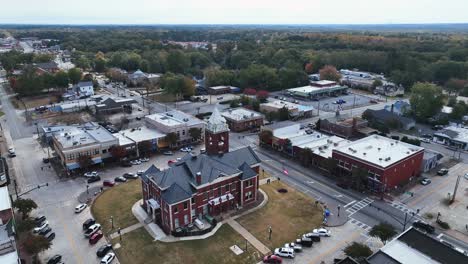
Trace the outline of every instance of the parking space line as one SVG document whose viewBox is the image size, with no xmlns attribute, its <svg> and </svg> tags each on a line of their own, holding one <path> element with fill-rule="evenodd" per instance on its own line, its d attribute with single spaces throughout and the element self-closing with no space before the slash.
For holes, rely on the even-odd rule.
<svg viewBox="0 0 468 264">
<path fill-rule="evenodd" d="M 78 254 L 76 246 L 67 225 L 66 224 L 62 215 L 59 211 L 60 210 L 56 209 L 56 213 L 59 217 L 64 229 L 64 232 L 71 246 L 73 253 L 78 261 L 78 263 L 84 263 L 82 258 L 80 254 Z"/>
</svg>

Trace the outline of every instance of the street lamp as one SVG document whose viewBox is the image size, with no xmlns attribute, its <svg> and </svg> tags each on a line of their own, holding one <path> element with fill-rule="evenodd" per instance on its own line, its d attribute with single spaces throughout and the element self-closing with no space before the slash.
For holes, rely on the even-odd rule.
<svg viewBox="0 0 468 264">
<path fill-rule="evenodd" d="M 269 236 L 269 240 L 271 240 L 272 233 L 272 229 L 271 224 L 268 228 Z"/>
<path fill-rule="evenodd" d="M 89 185 L 87 184 L 86 186 L 87 190 L 86 191 L 88 195 L 89 193 Z"/>
<path fill-rule="evenodd" d="M 110 216 L 111 226 L 112 229 L 114 229 L 114 225 L 113 216 Z"/>
<path fill-rule="evenodd" d="M 339 204 L 337 207 L 337 215 L 339 218 L 340 214 L 340 210 L 341 208 Z"/>
</svg>

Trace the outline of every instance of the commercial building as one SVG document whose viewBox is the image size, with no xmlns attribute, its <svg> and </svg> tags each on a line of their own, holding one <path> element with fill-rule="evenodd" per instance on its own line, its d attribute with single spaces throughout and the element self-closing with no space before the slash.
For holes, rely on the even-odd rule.
<svg viewBox="0 0 468 264">
<path fill-rule="evenodd" d="M 353 88 L 357 88 L 372 89 L 376 80 L 380 81 L 383 84 L 375 87 L 374 92 L 376 94 L 380 94 L 388 96 L 396 96 L 404 94 L 404 89 L 401 85 L 397 85 L 391 82 L 387 81 L 384 75 L 367 72 L 352 70 L 343 69 L 339 71 L 341 72 L 342 77 L 340 81 L 343 84 Z"/>
<path fill-rule="evenodd" d="M 320 121 L 319 129 L 324 132 L 342 137 L 347 138 L 359 137 L 363 135 L 367 136 L 369 133 L 373 133 L 375 130 L 371 129 L 370 131 L 367 126 L 369 123 L 361 118 L 356 117 L 354 118 L 344 120 L 322 119 Z"/>
<path fill-rule="evenodd" d="M 447 145 L 457 149 L 468 150 L 468 129 L 463 126 L 451 125 L 433 134 L 433 140 L 438 143 Z"/>
<path fill-rule="evenodd" d="M 67 170 L 73 170 L 80 167 L 79 160 L 81 156 L 89 156 L 94 164 L 102 163 L 104 159 L 112 157 L 109 150 L 112 146 L 119 145 L 119 140 L 103 127 L 91 122 L 76 126 L 43 127 L 43 131 L 47 138 L 48 134 L 51 138 L 52 145 L 56 153 Z"/>
<path fill-rule="evenodd" d="M 115 134 L 114 134 L 119 140 L 119 145 L 126 148 L 130 150 L 134 149 L 138 153 L 136 153 L 139 157 L 139 151 L 138 146 L 144 142 L 150 142 L 151 146 L 151 151 L 156 151 L 162 148 L 168 147 L 168 144 L 165 139 L 166 134 L 156 129 L 151 127 L 142 126 L 140 127 L 123 130 Z"/>
<path fill-rule="evenodd" d="M 367 263 L 372 264 L 426 264 L 443 264 L 464 263 L 468 263 L 468 256 L 460 252 L 464 250 L 458 249 L 454 246 L 450 246 L 435 238 L 412 227 L 410 228 L 385 245 L 379 250 L 368 258 L 367 259 Z"/>
<path fill-rule="evenodd" d="M 209 87 L 206 89 L 208 93 L 208 94 L 215 95 L 230 93 L 231 91 L 231 86 L 212 86 L 214 87 Z"/>
<path fill-rule="evenodd" d="M 348 87 L 339 85 L 336 82 L 324 80 L 319 81 L 315 81 L 310 83 L 310 85 L 301 87 L 293 88 L 287 90 L 289 95 L 309 99 L 314 99 L 327 96 L 334 96 L 342 94 L 347 93 Z"/>
<path fill-rule="evenodd" d="M 231 131 L 238 132 L 255 129 L 261 127 L 263 124 L 263 115 L 257 112 L 242 107 L 240 108 L 230 109 L 224 110 L 221 114 L 227 121 L 228 124 Z"/>
<path fill-rule="evenodd" d="M 6 186 L 10 184 L 10 180 L 8 168 L 8 165 L 5 157 L 0 157 L 0 187 L 2 186 Z"/>
<path fill-rule="evenodd" d="M 132 104 L 138 103 L 134 100 L 129 98 L 117 98 L 109 97 L 102 100 L 94 106 L 94 109 L 96 114 L 110 114 L 124 111 L 126 109 L 124 108 L 131 109 L 132 109 Z"/>
<path fill-rule="evenodd" d="M 180 233 L 182 228 L 193 225 L 195 221 L 208 221 L 219 214 L 249 205 L 257 200 L 260 160 L 250 147 L 238 149 L 229 153 L 229 131 L 225 121 L 216 109 L 208 124 L 205 137 L 207 145 L 207 154 L 188 154 L 169 168 L 162 171 L 153 166 L 142 175 L 143 205 L 150 217 L 167 233 Z"/>
<path fill-rule="evenodd" d="M 131 86 L 140 86 L 145 84 L 146 83 L 150 83 L 155 84 L 159 83 L 159 82 L 161 75 L 157 74 L 153 74 L 145 73 L 140 70 L 139 70 L 127 75 L 127 83 Z"/>
<path fill-rule="evenodd" d="M 12 206 L 7 186 L 3 186 L 5 187 L 0 187 L 0 263 L 5 264 L 16 264 L 20 263 L 17 250 L 15 239 L 15 235 L 14 218 Z"/>
<path fill-rule="evenodd" d="M 425 149 L 423 158 L 422 167 L 423 168 L 421 168 L 423 172 L 427 172 L 432 169 L 436 167 L 439 163 L 439 160 L 443 158 L 443 156 L 441 153 L 426 149 Z"/>
<path fill-rule="evenodd" d="M 312 106 L 302 105 L 285 101 L 279 100 L 273 100 L 268 102 L 260 104 L 260 110 L 262 113 L 277 112 L 281 109 L 284 108 L 288 109 L 289 113 L 292 118 L 305 117 L 311 117 L 313 113 L 314 108 Z"/>
<path fill-rule="evenodd" d="M 176 146 L 189 144 L 203 140 L 204 131 L 205 127 L 205 122 L 197 118 L 177 110 L 162 113 L 158 113 L 146 116 L 145 119 L 147 126 L 155 128 L 164 134 L 175 133 L 178 139 L 176 144 Z M 199 138 L 194 138 L 191 133 L 194 129 L 198 129 Z"/>
<path fill-rule="evenodd" d="M 342 147 L 334 149 L 332 155 L 333 159 L 337 160 L 340 172 L 349 176 L 354 168 L 359 168 L 368 172 L 367 182 L 367 186 L 371 191 L 380 192 L 395 188 L 407 182 L 411 179 L 420 175 L 424 152 L 424 148 L 377 135 L 373 135 L 368 137 L 352 142 Z"/>
<path fill-rule="evenodd" d="M 9 187 L 5 186 L 4 187 L 0 187 L 0 225 L 2 225 L 6 224 L 11 220 L 13 219 L 13 211 L 9 194 L 8 188 Z"/>
</svg>

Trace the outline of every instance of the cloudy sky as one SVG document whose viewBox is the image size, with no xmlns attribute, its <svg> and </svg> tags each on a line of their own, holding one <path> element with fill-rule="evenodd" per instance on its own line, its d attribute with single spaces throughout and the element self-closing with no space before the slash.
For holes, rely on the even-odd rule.
<svg viewBox="0 0 468 264">
<path fill-rule="evenodd" d="M 0 23 L 75 24 L 377 24 L 400 23 L 459 23 L 468 22 L 468 0 L 281 0 L 133 0 L 79 0 L 75 1 L 59 0 L 0 0 Z"/>
</svg>

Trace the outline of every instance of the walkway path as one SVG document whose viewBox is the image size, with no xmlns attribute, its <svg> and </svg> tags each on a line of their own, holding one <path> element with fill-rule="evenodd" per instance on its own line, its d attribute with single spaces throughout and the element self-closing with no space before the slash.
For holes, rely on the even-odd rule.
<svg viewBox="0 0 468 264">
<path fill-rule="evenodd" d="M 135 224 L 120 230 L 121 234 L 122 235 L 128 233 L 142 227 L 144 225 L 141 223 L 137 223 Z M 110 234 L 110 238 L 113 239 L 119 236 L 118 232 L 113 232 L 115 233 Z"/>
<path fill-rule="evenodd" d="M 227 223 L 235 230 L 247 240 L 251 244 L 264 255 L 268 254 L 270 251 L 270 249 L 257 239 L 247 230 L 238 223 L 231 218 L 227 220 Z"/>
</svg>

